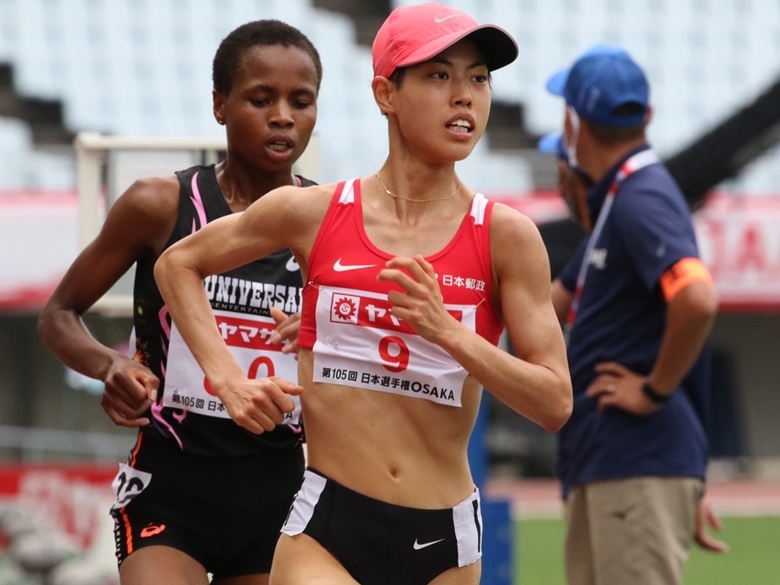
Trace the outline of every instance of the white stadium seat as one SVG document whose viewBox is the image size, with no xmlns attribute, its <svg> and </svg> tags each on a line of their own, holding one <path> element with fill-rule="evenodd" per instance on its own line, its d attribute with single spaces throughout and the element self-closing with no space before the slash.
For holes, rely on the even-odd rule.
<svg viewBox="0 0 780 585">
<path fill-rule="evenodd" d="M 367 171 L 383 161 L 385 124 L 374 106 L 370 91 L 370 49 L 356 45 L 354 25 L 348 17 L 314 8 L 311 0 L 1 0 L 0 5 L 0 59 L 13 63 L 16 90 L 24 95 L 63 100 L 66 126 L 73 132 L 87 130 L 125 135 L 212 136 L 224 131 L 211 119 L 211 60 L 219 41 L 238 24 L 260 18 L 279 18 L 299 27 L 310 36 L 322 55 L 324 74 L 318 127 L 322 139 L 323 181 Z M 538 135 L 560 127 L 562 104 L 543 89 L 547 77 L 595 41 L 622 43 L 643 66 L 650 77 L 656 115 L 649 134 L 660 153 L 669 155 L 751 99 L 780 73 L 780 67 L 772 57 L 780 47 L 780 3 L 752 0 L 444 0 L 449 4 L 468 11 L 480 21 L 497 23 L 515 36 L 521 49 L 518 61 L 494 74 L 494 97 L 505 102 L 523 103 L 527 128 Z M 748 183 L 759 192 L 774 192 L 777 184 L 773 174 L 760 171 L 763 165 L 780 168 L 780 155 L 772 151 L 733 184 Z M 393 0 L 392 7 L 413 4 L 420 0 Z"/>
</svg>

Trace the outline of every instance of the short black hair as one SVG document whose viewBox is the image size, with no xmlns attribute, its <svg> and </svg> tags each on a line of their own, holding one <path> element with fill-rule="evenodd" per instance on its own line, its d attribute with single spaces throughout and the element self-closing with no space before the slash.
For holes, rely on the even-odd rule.
<svg viewBox="0 0 780 585">
<path fill-rule="evenodd" d="M 626 126 L 611 126 L 595 123 L 585 120 L 589 126 L 596 141 L 605 146 L 614 146 L 620 143 L 641 138 L 645 136 L 646 120 L 638 124 Z M 630 102 L 617 107 L 613 111 L 613 115 L 618 116 L 635 116 L 646 112 L 647 108 L 643 105 L 638 103 Z"/>
<path fill-rule="evenodd" d="M 317 76 L 317 91 L 319 91 L 322 78 L 322 66 L 319 53 L 309 39 L 298 29 L 284 22 L 274 19 L 264 19 L 243 24 L 232 31 L 221 42 L 214 57 L 212 71 L 213 89 L 225 95 L 230 93 L 233 79 L 239 66 L 241 58 L 245 51 L 256 46 L 275 46 L 296 47 L 309 54 L 314 64 Z"/>
<path fill-rule="evenodd" d="M 393 71 L 388 79 L 390 81 L 399 89 L 402 87 L 404 79 L 406 75 L 407 67 L 398 67 Z"/>
</svg>

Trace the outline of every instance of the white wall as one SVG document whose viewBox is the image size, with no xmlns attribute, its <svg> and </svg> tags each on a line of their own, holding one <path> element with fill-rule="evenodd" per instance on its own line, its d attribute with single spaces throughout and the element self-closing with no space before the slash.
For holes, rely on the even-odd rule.
<svg viewBox="0 0 780 585">
<path fill-rule="evenodd" d="M 743 436 L 747 453 L 756 457 L 780 457 L 780 341 L 780 314 L 724 313 L 718 316 L 712 337 L 713 347 L 725 350 L 732 356 L 736 386 L 736 399 L 742 416 Z"/>
</svg>

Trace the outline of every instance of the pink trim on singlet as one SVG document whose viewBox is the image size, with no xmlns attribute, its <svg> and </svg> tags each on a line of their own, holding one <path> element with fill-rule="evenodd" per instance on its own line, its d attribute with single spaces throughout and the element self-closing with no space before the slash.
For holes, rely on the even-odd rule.
<svg viewBox="0 0 780 585">
<path fill-rule="evenodd" d="M 184 451 L 182 440 L 178 436 L 171 425 L 168 423 L 162 415 L 163 407 L 162 402 L 155 402 L 151 407 L 151 411 L 154 418 L 162 425 L 167 428 L 171 435 L 176 441 L 180 449 Z M 179 420 L 177 413 L 173 416 Z M 184 419 L 182 417 L 179 422 Z M 186 411 L 183 411 L 186 415 Z"/>
<path fill-rule="evenodd" d="M 207 224 L 207 219 L 202 197 L 199 190 L 197 182 L 199 172 L 195 172 L 191 180 L 191 188 L 193 194 L 190 199 L 196 211 L 200 226 L 199 226 L 194 218 L 192 225 L 192 234 Z M 168 430 L 179 446 L 183 451 L 183 443 L 172 427 L 165 419 L 162 415 L 163 407 L 162 403 L 159 402 L 152 405 L 151 410 L 152 416 L 162 425 Z M 166 338 L 163 340 L 162 347 L 167 359 L 168 345 L 170 341 L 171 330 L 167 320 L 168 312 L 167 305 L 163 305 L 158 313 L 158 319 L 162 330 Z M 173 416 L 180 424 L 187 417 L 187 410 L 183 410 L 180 412 L 174 412 Z M 166 374 L 165 363 L 161 363 L 161 372 L 164 378 Z"/>
<path fill-rule="evenodd" d="M 169 423 L 165 419 L 162 415 L 162 411 L 164 407 L 160 401 L 151 406 L 151 412 L 153 417 L 170 432 L 171 436 L 175 439 L 181 450 L 183 450 L 183 442 Z M 158 313 L 158 317 L 161 328 L 165 336 L 161 344 L 162 349 L 167 359 L 168 349 L 171 331 L 168 322 L 167 317 L 169 313 L 165 304 Z M 187 417 L 187 410 L 182 411 L 173 413 L 174 418 L 180 423 Z M 161 361 L 160 366 L 163 379 L 167 379 L 166 368 L 166 363 Z"/>
<path fill-rule="evenodd" d="M 171 331 L 170 327 L 168 323 L 167 317 L 169 313 L 167 307 L 167 305 L 163 305 L 158 313 L 158 318 L 163 332 L 168 340 L 170 340 Z"/>
<path fill-rule="evenodd" d="M 192 233 L 206 225 L 207 221 L 205 210 L 197 183 L 199 172 L 194 172 L 191 182 L 191 186 L 193 194 L 190 198 L 194 206 L 200 221 L 200 226 L 197 226 L 195 220 L 193 219 Z"/>
</svg>

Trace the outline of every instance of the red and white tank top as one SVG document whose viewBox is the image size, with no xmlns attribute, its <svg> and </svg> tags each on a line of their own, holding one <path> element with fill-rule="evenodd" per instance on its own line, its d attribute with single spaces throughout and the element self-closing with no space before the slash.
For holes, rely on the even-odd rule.
<svg viewBox="0 0 780 585">
<path fill-rule="evenodd" d="M 398 287 L 393 283 L 377 281 L 377 275 L 393 257 L 371 243 L 364 229 L 359 180 L 354 179 L 338 185 L 312 249 L 308 264 L 308 278 L 303 291 L 302 323 L 298 342 L 300 347 L 314 351 L 313 380 L 429 400 L 452 406 L 460 406 L 463 384 L 468 374 L 464 368 L 440 347 L 423 339 L 407 324 L 391 314 L 387 293 Z M 489 240 L 489 222 L 493 203 L 480 194 L 476 194 L 458 232 L 442 250 L 425 259 L 434 266 L 446 309 L 467 327 L 494 344 L 498 343 L 503 327 L 491 304 L 492 274 Z"/>
</svg>

